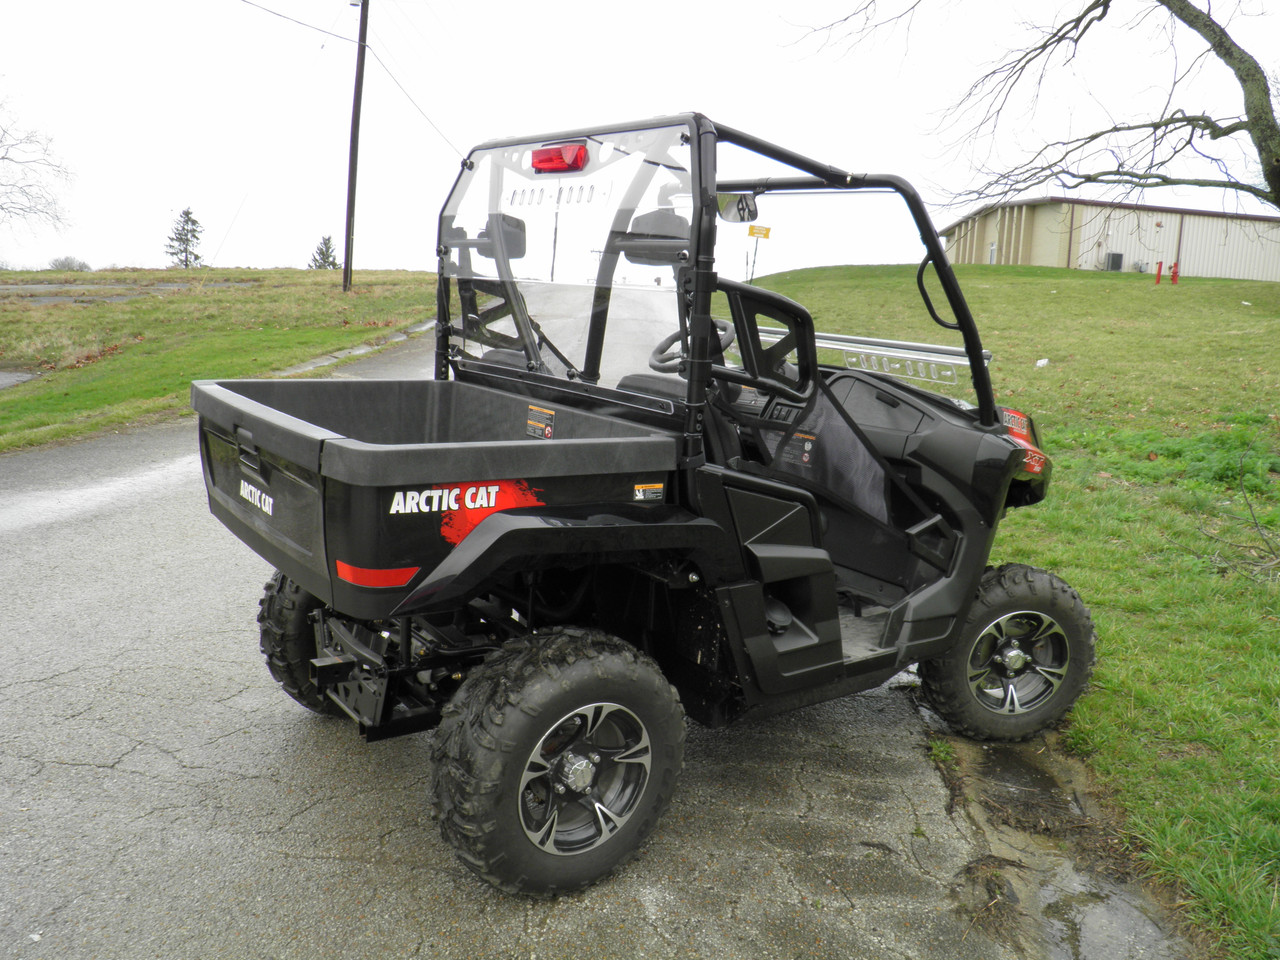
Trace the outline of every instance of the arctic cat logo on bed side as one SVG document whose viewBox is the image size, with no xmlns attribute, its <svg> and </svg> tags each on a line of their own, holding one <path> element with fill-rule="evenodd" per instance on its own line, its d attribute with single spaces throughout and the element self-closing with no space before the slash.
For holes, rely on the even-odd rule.
<svg viewBox="0 0 1280 960">
<path fill-rule="evenodd" d="M 391 515 L 418 514 L 440 514 L 440 534 L 443 539 L 456 546 L 485 518 L 498 511 L 545 505 L 538 494 L 542 491 L 532 489 L 525 480 L 503 480 L 494 482 L 460 486 L 431 487 L 419 490 L 394 491 L 388 511 Z"/>
<path fill-rule="evenodd" d="M 239 493 L 240 497 L 248 501 L 269 516 L 273 515 L 274 500 L 271 496 L 244 480 L 241 479 Z"/>
<path fill-rule="evenodd" d="M 388 514 L 419 513 L 429 513 L 467 509 L 490 508 L 497 506 L 497 498 L 500 484 L 484 484 L 465 487 L 431 488 L 419 491 L 398 491 L 394 494 Z"/>
</svg>

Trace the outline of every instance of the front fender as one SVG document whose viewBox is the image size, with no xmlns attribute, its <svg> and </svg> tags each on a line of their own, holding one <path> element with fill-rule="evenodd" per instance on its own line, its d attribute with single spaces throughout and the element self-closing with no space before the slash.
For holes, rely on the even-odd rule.
<svg viewBox="0 0 1280 960">
<path fill-rule="evenodd" d="M 638 562 L 658 556 L 691 558 L 703 570 L 715 571 L 718 579 L 741 577 L 741 559 L 730 536 L 718 524 L 667 504 L 637 505 L 606 504 L 595 506 L 561 507 L 550 513 L 546 508 L 509 510 L 486 517 L 439 565 L 424 575 L 392 613 L 397 616 L 443 609 L 464 603 L 517 572 L 556 566 L 569 556 L 579 566 L 607 562 Z"/>
</svg>

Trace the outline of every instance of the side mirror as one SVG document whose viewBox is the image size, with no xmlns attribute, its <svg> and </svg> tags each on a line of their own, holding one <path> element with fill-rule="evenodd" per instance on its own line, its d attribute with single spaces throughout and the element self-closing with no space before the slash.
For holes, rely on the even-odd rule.
<svg viewBox="0 0 1280 960">
<path fill-rule="evenodd" d="M 526 226 L 523 220 L 507 214 L 490 215 L 487 227 L 478 234 L 476 252 L 481 256 L 491 259 L 497 259 L 500 253 L 510 260 L 523 258 L 526 251 Z"/>
<path fill-rule="evenodd" d="M 717 194 L 717 205 L 721 219 L 727 222 L 736 223 L 754 222 L 758 217 L 758 210 L 754 194 Z"/>
</svg>

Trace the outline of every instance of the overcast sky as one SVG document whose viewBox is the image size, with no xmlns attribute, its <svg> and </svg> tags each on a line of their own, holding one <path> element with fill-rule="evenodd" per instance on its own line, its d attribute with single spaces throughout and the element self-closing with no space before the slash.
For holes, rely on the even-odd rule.
<svg viewBox="0 0 1280 960">
<path fill-rule="evenodd" d="M 909 37 L 899 31 L 853 51 L 819 42 L 807 30 L 847 13 L 848 0 L 792 0 L 780 4 L 650 0 L 644 3 L 447 2 L 443 0 L 372 0 L 360 146 L 355 267 L 433 269 L 435 219 L 466 150 L 484 140 L 692 110 L 847 169 L 904 174 L 932 202 L 971 181 L 967 152 L 935 132 L 943 113 L 984 65 L 1017 41 L 1017 29 L 973 13 L 1007 8 L 984 0 L 934 4 L 939 20 L 916 19 Z M 15 125 L 46 135 L 72 179 L 58 188 L 67 223 L 61 231 L 0 226 L 0 264 L 41 269 L 55 256 L 75 256 L 94 266 L 165 266 L 164 243 L 182 209 L 189 206 L 204 228 L 200 251 L 213 266 L 304 266 L 322 235 L 331 235 L 341 259 L 358 10 L 346 0 L 0 0 L 0 100 Z M 1160 41 L 1149 21 L 1139 28 L 1146 51 L 1122 21 L 1078 62 L 1059 72 L 1079 97 L 1059 107 L 1083 126 L 1108 91 L 1158 93 L 1169 72 L 1153 55 Z M 1258 54 L 1280 51 L 1280 13 L 1251 18 L 1244 40 Z M 1212 199 L 1151 194 L 1149 201 L 1212 208 Z M 1055 0 L 1018 4 L 1019 17 L 1060 6 Z M 940 227 L 960 211 L 934 210 Z M 884 244 L 881 259 L 893 261 L 896 247 Z"/>
</svg>

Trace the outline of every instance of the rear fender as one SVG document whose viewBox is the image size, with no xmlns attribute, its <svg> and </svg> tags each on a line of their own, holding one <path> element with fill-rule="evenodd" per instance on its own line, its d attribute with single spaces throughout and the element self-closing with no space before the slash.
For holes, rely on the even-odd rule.
<svg viewBox="0 0 1280 960">
<path fill-rule="evenodd" d="M 574 565 L 593 565 L 605 562 L 642 562 L 658 556 L 689 558 L 704 571 L 713 570 L 720 575 L 741 575 L 741 559 L 730 536 L 714 522 L 669 505 L 608 505 L 561 508 L 550 514 L 546 509 L 505 511 L 487 516 L 441 563 L 423 577 L 393 612 L 393 617 L 456 606 L 484 593 L 487 589 L 521 571 L 543 569 L 571 559 Z"/>
</svg>

